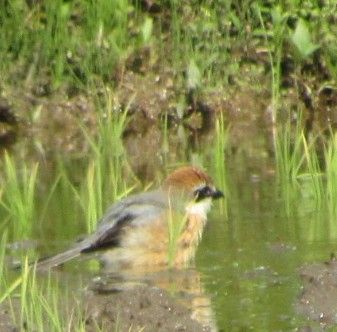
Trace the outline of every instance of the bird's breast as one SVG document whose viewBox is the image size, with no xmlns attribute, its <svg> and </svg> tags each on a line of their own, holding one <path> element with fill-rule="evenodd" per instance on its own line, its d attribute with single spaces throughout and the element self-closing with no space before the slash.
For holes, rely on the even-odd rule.
<svg viewBox="0 0 337 332">
<path fill-rule="evenodd" d="M 187 214 L 186 224 L 180 236 L 179 240 L 177 244 L 177 249 L 175 257 L 175 265 L 180 266 L 186 265 L 190 261 L 194 258 L 197 247 L 201 239 L 204 227 L 207 219 L 197 214 Z"/>
<path fill-rule="evenodd" d="M 103 255 L 103 260 L 108 270 L 130 270 L 138 273 L 151 272 L 163 269 L 173 262 L 174 267 L 185 267 L 194 258 L 197 247 L 202 235 L 202 232 L 207 219 L 199 214 L 189 213 L 184 216 L 183 224 L 174 244 L 174 256 L 172 262 L 170 260 L 170 253 L 171 247 L 170 238 L 169 217 L 164 215 L 150 223 L 146 225 L 125 228 L 124 233 L 121 237 L 120 247 L 109 251 Z"/>
</svg>

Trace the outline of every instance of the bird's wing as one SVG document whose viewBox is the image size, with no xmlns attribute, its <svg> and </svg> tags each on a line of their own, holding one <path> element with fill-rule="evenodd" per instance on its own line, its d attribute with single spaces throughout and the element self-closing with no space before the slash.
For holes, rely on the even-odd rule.
<svg viewBox="0 0 337 332">
<path fill-rule="evenodd" d="M 37 262 L 38 268 L 47 269 L 64 263 L 84 253 L 91 252 L 105 248 L 117 246 L 119 242 L 119 238 L 123 229 L 127 226 L 137 227 L 150 223 L 158 218 L 169 206 L 167 196 L 161 191 L 155 191 L 131 196 L 120 201 L 111 206 L 99 222 L 97 230 L 86 238 L 76 244 L 71 248 L 66 251 L 51 257 L 44 258 Z"/>
<path fill-rule="evenodd" d="M 160 191 L 154 191 L 146 193 L 131 196 L 113 205 L 107 212 L 99 222 L 96 232 L 80 243 L 82 248 L 81 253 L 91 252 L 109 247 L 113 247 L 118 245 L 120 236 L 122 231 L 126 226 L 137 227 L 150 223 L 154 220 L 157 220 L 168 207 L 167 197 Z"/>
</svg>

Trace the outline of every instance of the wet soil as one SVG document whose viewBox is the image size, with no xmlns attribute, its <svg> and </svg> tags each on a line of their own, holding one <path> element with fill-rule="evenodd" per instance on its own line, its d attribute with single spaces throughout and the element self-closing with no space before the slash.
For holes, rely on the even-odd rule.
<svg viewBox="0 0 337 332">
<path fill-rule="evenodd" d="M 329 261 L 320 263 L 309 264 L 304 266 L 300 269 L 300 276 L 302 283 L 302 291 L 295 306 L 298 312 L 306 317 L 310 321 L 318 322 L 320 327 L 324 329 L 337 323 L 337 261 L 333 256 Z M 315 331 L 317 330 L 309 326 L 305 331 Z"/>
<path fill-rule="evenodd" d="M 96 324 L 106 330 L 111 330 L 111 326 L 117 326 L 122 331 L 129 331 L 130 327 L 136 331 L 143 329 L 147 331 L 210 331 L 210 327 L 204 326 L 191 318 L 191 311 L 179 303 L 162 290 L 154 287 L 139 286 L 131 290 L 125 290 L 112 295 L 108 293 L 98 295 L 94 293 L 89 294 L 87 299 L 88 305 L 87 331 L 97 331 Z"/>
<path fill-rule="evenodd" d="M 127 152 L 129 163 L 134 173 L 145 181 L 153 180 L 153 176 L 165 159 L 174 162 L 178 159 L 186 159 L 187 152 L 199 151 L 201 143 L 205 146 L 214 142 L 214 121 L 219 114 L 223 115 L 225 126 L 231 127 L 230 144 L 232 153 L 244 156 L 244 163 L 252 168 L 252 172 L 262 169 L 273 155 L 273 132 L 275 124 L 271 113 L 276 112 L 281 123 L 290 118 L 294 123 L 300 117 L 307 131 L 320 136 L 329 126 L 337 127 L 337 89 L 319 54 L 312 60 L 304 62 L 300 68 L 295 68 L 294 60 L 290 55 L 285 55 L 282 64 L 282 71 L 279 106 L 277 110 L 273 109 L 270 83 L 271 81 L 269 60 L 256 46 L 248 45 L 246 50 L 242 46 L 232 50 L 233 62 L 237 63 L 236 74 L 229 77 L 228 81 L 217 87 L 202 86 L 194 89 L 187 86 L 183 71 L 179 72 L 155 56 L 153 50 L 145 49 L 133 54 L 116 71 L 112 84 L 98 83 L 96 91 L 76 91 L 66 86 L 55 91 L 50 87 L 44 87 L 49 78 L 43 77 L 32 86 L 0 87 L 1 96 L 0 105 L 0 147 L 7 147 L 16 142 L 20 142 L 26 153 L 34 158 L 48 160 L 59 154 L 73 159 L 87 156 L 90 146 L 88 140 L 84 139 L 83 127 L 94 138 L 98 132 L 98 121 L 106 116 L 106 112 L 128 110 L 128 122 L 123 134 L 124 146 Z M 163 128 L 165 118 L 167 123 L 169 149 L 164 146 Z M 134 66 L 135 57 L 139 57 L 141 65 Z M 303 112 L 303 118 L 298 115 Z"/>
<path fill-rule="evenodd" d="M 91 290 L 86 291 L 82 298 L 80 299 L 81 307 L 80 317 L 76 317 L 76 313 L 71 312 L 65 312 L 65 308 L 60 308 L 60 312 L 64 312 L 65 317 L 74 315 L 69 321 L 75 321 L 82 320 L 86 331 L 93 332 L 99 329 L 103 331 L 156 331 L 160 332 L 171 331 L 211 331 L 210 326 L 205 326 L 191 318 L 191 311 L 163 290 L 159 288 L 143 285 L 138 285 L 129 289 L 119 290 L 102 290 L 99 292 Z M 13 299 L 10 305 L 5 303 L 0 306 L 0 332 L 9 332 L 25 330 L 32 331 L 36 330 L 34 326 L 28 326 L 28 322 L 23 322 L 23 326 L 14 323 L 12 313 L 12 308 L 17 315 L 20 311 L 20 304 L 18 299 Z M 74 302 L 74 306 L 70 306 L 70 308 L 76 308 L 76 303 L 80 300 L 77 298 Z M 16 317 L 17 322 L 21 320 Z"/>
<path fill-rule="evenodd" d="M 268 168 L 273 157 L 273 134 L 272 103 L 269 86 L 269 77 L 259 71 L 259 65 L 243 65 L 238 70 L 238 76 L 245 77 L 245 82 L 236 82 L 220 89 L 211 89 L 201 92 L 188 90 L 174 85 L 178 75 L 172 71 L 165 69 L 150 71 L 144 75 L 132 72 L 124 73 L 115 89 L 109 91 L 113 110 L 128 110 L 127 126 L 123 134 L 123 141 L 128 157 L 128 161 L 135 175 L 147 181 L 151 180 L 163 164 L 163 160 L 174 162 L 178 159 L 185 159 L 188 154 L 199 151 L 201 146 L 213 145 L 214 139 L 214 126 L 216 117 L 221 113 L 224 119 L 225 125 L 231 128 L 229 143 L 231 154 L 243 157 L 239 162 L 248 165 L 252 174 Z M 90 149 L 89 141 L 83 138 L 83 127 L 90 136 L 95 137 L 98 132 L 98 123 L 97 100 L 104 101 L 108 93 L 103 86 L 100 96 L 81 93 L 71 96 L 64 92 L 59 91 L 47 96 L 38 96 L 30 90 L 8 90 L 0 108 L 0 147 L 8 147 L 18 142 L 25 154 L 34 159 L 50 160 L 60 155 L 73 159 L 84 158 Z M 315 92 L 307 92 L 312 89 L 296 82 L 282 89 L 282 100 L 278 112 L 280 120 L 290 117 L 295 123 L 300 111 L 304 112 L 303 121 L 308 131 L 321 136 L 329 125 L 337 127 L 337 89 L 323 84 L 315 87 Z M 164 145 L 163 125 L 166 118 L 168 127 L 167 146 Z"/>
</svg>

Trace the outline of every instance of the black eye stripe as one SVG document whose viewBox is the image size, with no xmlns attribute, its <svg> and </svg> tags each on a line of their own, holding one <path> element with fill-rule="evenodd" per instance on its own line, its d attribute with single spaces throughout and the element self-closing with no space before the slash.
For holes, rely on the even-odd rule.
<svg viewBox="0 0 337 332">
<path fill-rule="evenodd" d="M 207 185 L 203 185 L 205 186 L 200 187 L 194 191 L 194 197 L 196 202 L 200 201 L 206 198 L 218 199 L 224 197 L 224 196 L 223 192 L 213 187 L 214 186 L 211 187 Z"/>
<path fill-rule="evenodd" d="M 213 192 L 213 191 L 209 186 L 205 186 L 200 188 L 199 188 L 194 192 L 196 200 L 198 201 L 202 199 L 207 197 L 211 197 Z"/>
</svg>

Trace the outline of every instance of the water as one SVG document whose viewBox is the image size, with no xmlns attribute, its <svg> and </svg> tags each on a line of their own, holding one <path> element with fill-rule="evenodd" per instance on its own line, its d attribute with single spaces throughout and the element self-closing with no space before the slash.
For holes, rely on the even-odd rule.
<svg viewBox="0 0 337 332">
<path fill-rule="evenodd" d="M 295 206 L 291 214 L 287 216 L 284 202 L 276 191 L 277 187 L 274 180 L 262 180 L 256 183 L 249 180 L 231 188 L 235 191 L 229 200 L 229 217 L 227 221 L 215 211 L 212 215 L 197 257 L 197 265 L 202 274 L 204 286 L 210 296 L 218 327 L 224 331 L 289 331 L 306 324 L 305 319 L 296 313 L 295 304 L 301 290 L 301 284 L 298 272 L 300 266 L 308 262 L 328 260 L 331 253 L 336 251 L 337 245 L 324 229 L 328 220 L 320 214 L 312 213 L 309 208 L 307 214 L 302 211 L 299 205 Z"/>
<path fill-rule="evenodd" d="M 201 321 L 209 321 L 221 331 L 289 331 L 307 324 L 305 318 L 296 313 L 295 303 L 301 291 L 301 285 L 298 270 L 304 263 L 327 260 L 332 252 L 337 252 L 337 241 L 330 225 L 331 219 L 325 213 L 318 213 L 311 195 L 300 190 L 290 193 L 279 188 L 273 176 L 251 176 L 232 170 L 229 175 L 229 182 L 226 194 L 228 210 L 227 216 L 221 213 L 220 202 L 215 203 L 196 258 L 196 269 L 184 276 L 184 284 L 180 274 L 176 276 L 175 284 L 184 286 L 199 299 L 193 303 Z M 41 226 L 35 230 L 36 238 L 43 238 L 40 242 L 40 256 L 64 249 L 72 239 L 76 239 L 85 230 L 81 221 L 84 213 L 76 211 L 70 198 L 71 194 L 60 187 L 55 193 Z M 93 273 L 92 264 L 79 265 L 75 263 L 66 268 L 87 281 L 98 273 L 97 264 Z M 168 286 L 161 276 L 154 284 L 163 285 L 173 288 L 172 284 Z M 77 282 L 72 282 L 70 287 L 78 287 Z"/>
</svg>

